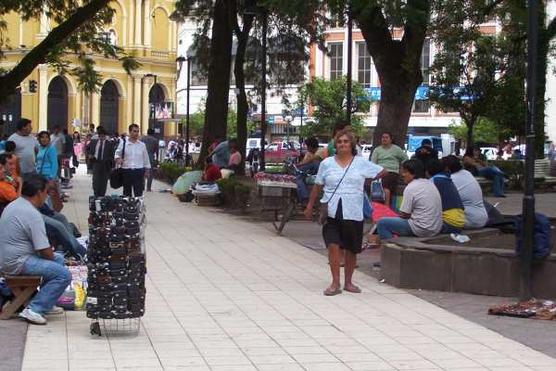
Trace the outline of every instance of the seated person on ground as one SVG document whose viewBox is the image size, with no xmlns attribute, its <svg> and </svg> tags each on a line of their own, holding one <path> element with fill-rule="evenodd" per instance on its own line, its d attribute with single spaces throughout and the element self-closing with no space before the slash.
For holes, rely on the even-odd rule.
<svg viewBox="0 0 556 371">
<path fill-rule="evenodd" d="M 319 147 L 318 140 L 313 137 L 309 137 L 304 142 L 307 148 L 306 154 L 301 162 L 297 166 L 297 170 L 296 179 L 298 200 L 303 204 L 307 203 L 309 196 L 309 191 L 305 180 L 307 175 L 317 174 L 320 162 L 320 158 L 316 154 Z"/>
<path fill-rule="evenodd" d="M 440 195 L 433 183 L 424 178 L 424 170 L 420 161 L 413 159 L 402 163 L 400 175 L 407 185 L 403 193 L 403 200 L 400 209 L 400 217 L 389 217 L 381 218 L 377 224 L 377 231 L 381 241 L 391 239 L 394 234 L 401 236 L 406 236 L 429 237 L 437 235 L 442 230 L 442 203 Z"/>
<path fill-rule="evenodd" d="M 413 157 L 411 157 L 418 160 L 422 162 L 423 168 L 426 168 L 427 162 L 431 159 L 438 159 L 438 151 L 433 148 L 431 139 L 423 139 L 421 143 L 421 147 L 417 148 Z"/>
<path fill-rule="evenodd" d="M 238 150 L 238 145 L 236 140 L 230 140 L 228 141 L 229 145 L 229 149 L 230 153 L 228 164 L 228 168 L 236 173 L 238 173 L 242 158 L 241 154 Z"/>
<path fill-rule="evenodd" d="M 443 157 L 442 162 L 445 171 L 450 173 L 450 177 L 458 192 L 464 208 L 465 220 L 464 229 L 475 229 L 484 227 L 488 220 L 488 215 L 484 205 L 483 197 L 481 187 L 473 175 L 462 167 L 461 161 L 454 155 Z"/>
<path fill-rule="evenodd" d="M 202 177 L 203 182 L 204 181 L 210 182 L 214 182 L 217 180 L 222 178 L 222 175 L 220 170 L 217 166 L 213 164 L 212 159 L 208 156 L 205 160 L 206 164 Z"/>
<path fill-rule="evenodd" d="M 42 283 L 39 291 L 27 306 L 19 315 L 19 317 L 33 324 L 46 324 L 45 315 L 60 313 L 61 309 L 54 306 L 57 301 L 71 281 L 71 275 L 69 271 L 64 265 L 63 256 L 54 252 L 49 243 L 42 218 L 37 208 L 44 204 L 47 197 L 47 180 L 42 176 L 35 174 L 29 174 L 24 179 L 22 195 L 6 207 L 0 219 L 0 269 L 4 274 L 13 275 L 30 275 L 42 277 Z"/>
<path fill-rule="evenodd" d="M 480 176 L 492 180 L 493 191 L 494 197 L 505 197 L 504 193 L 505 181 L 505 174 L 498 167 L 489 165 L 487 164 L 486 157 L 481 153 L 479 148 L 468 148 L 463 158 L 463 167 L 476 176 Z"/>
<path fill-rule="evenodd" d="M 7 156 L 4 154 L 0 154 L 0 207 L 5 206 L 9 203 L 15 200 L 19 196 L 18 191 L 15 184 L 13 180 L 7 176 Z"/>
<path fill-rule="evenodd" d="M 456 187 L 453 183 L 448 172 L 445 172 L 441 161 L 437 159 L 432 159 L 427 162 L 427 167 L 426 172 L 432 182 L 433 182 L 440 194 L 442 202 L 442 213 L 443 225 L 441 233 L 453 233 L 460 234 L 463 228 L 464 228 L 465 220 L 463 205 Z"/>
</svg>

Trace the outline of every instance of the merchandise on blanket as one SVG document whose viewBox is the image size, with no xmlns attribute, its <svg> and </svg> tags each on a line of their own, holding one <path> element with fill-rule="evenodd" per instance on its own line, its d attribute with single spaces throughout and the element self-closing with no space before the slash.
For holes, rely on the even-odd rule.
<svg viewBox="0 0 556 371">
<path fill-rule="evenodd" d="M 84 306 L 86 293 L 88 273 L 87 265 L 69 265 L 67 269 L 71 272 L 72 279 L 62 296 L 58 299 L 56 304 L 66 310 L 82 310 Z"/>
<path fill-rule="evenodd" d="M 513 304 L 505 304 L 492 307 L 488 310 L 488 314 L 493 315 L 508 316 L 512 317 L 529 318 L 545 320 L 556 320 L 556 302 L 549 300 L 544 300 L 530 299 L 532 300 L 520 302 Z"/>
<path fill-rule="evenodd" d="M 144 312 L 145 294 L 145 276 L 146 270 L 144 234 L 145 207 L 142 199 L 110 196 L 98 198 L 91 197 L 90 202 L 89 229 L 87 297 L 86 301 L 87 317 L 95 319 L 117 320 L 143 317 Z"/>
</svg>

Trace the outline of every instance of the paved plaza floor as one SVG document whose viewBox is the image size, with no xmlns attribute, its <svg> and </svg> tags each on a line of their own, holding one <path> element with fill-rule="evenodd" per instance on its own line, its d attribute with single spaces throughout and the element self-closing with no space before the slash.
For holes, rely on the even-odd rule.
<svg viewBox="0 0 556 371">
<path fill-rule="evenodd" d="M 380 283 L 368 275 L 356 273 L 355 281 L 364 289 L 362 294 L 344 293 L 334 297 L 324 297 L 322 291 L 330 281 L 326 257 L 284 237 L 278 237 L 263 226 L 209 209 L 179 202 L 170 194 L 153 192 L 147 195 L 147 310 L 137 336 L 91 336 L 85 312 L 67 312 L 63 315 L 50 317 L 48 326 L 29 326 L 23 362 L 24 370 L 254 370 L 464 370 L 556 370 L 556 360 L 406 292 Z M 64 211 L 83 231 L 87 231 L 87 201 L 91 178 L 80 174 L 75 180 L 71 198 Z"/>
</svg>

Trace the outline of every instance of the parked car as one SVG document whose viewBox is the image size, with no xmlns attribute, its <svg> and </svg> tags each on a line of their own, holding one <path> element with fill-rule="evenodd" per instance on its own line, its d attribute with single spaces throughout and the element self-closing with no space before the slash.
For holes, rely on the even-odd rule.
<svg viewBox="0 0 556 371">
<path fill-rule="evenodd" d="M 482 147 L 480 148 L 481 154 L 485 156 L 487 160 L 491 161 L 492 160 L 496 160 L 497 158 L 498 149 L 495 147 Z"/>
<path fill-rule="evenodd" d="M 282 141 L 278 142 L 274 142 L 265 147 L 265 163 L 280 163 L 286 160 L 298 157 L 299 155 L 299 144 L 295 145 L 297 143 L 291 142 Z"/>
<path fill-rule="evenodd" d="M 372 149 L 372 145 L 370 144 L 361 144 L 361 156 L 365 159 L 369 159 L 371 154 Z"/>
</svg>

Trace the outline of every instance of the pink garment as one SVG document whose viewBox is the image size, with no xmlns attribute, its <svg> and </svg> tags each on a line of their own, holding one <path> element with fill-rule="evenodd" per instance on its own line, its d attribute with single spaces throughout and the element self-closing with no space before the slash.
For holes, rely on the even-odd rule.
<svg viewBox="0 0 556 371">
<path fill-rule="evenodd" d="M 399 215 L 389 207 L 382 203 L 376 202 L 372 202 L 372 219 L 374 223 L 378 222 L 381 218 L 386 217 L 399 217 Z"/>
</svg>

